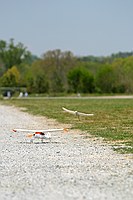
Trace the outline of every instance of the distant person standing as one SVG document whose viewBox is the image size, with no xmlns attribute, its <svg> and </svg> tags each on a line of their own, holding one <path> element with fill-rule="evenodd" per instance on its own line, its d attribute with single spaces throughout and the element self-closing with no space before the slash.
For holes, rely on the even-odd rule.
<svg viewBox="0 0 133 200">
<path fill-rule="evenodd" d="M 28 97 L 28 92 L 25 92 L 24 95 L 24 97 Z"/>
<path fill-rule="evenodd" d="M 20 92 L 19 97 L 19 98 L 23 97 L 23 92 Z"/>
<path fill-rule="evenodd" d="M 11 98 L 11 92 L 9 91 L 7 91 L 7 97 L 10 98 Z"/>
</svg>

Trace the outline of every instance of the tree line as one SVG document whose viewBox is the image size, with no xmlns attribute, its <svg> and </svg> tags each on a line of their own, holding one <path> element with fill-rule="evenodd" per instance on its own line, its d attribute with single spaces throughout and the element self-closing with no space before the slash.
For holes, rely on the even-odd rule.
<svg viewBox="0 0 133 200">
<path fill-rule="evenodd" d="M 59 49 L 52 50 L 48 51 L 41 56 L 43 57 L 38 57 L 34 55 L 21 43 L 15 44 L 13 39 L 10 39 L 9 43 L 3 40 L 0 40 L 0 87 L 13 87 L 26 88 L 28 93 L 45 93 L 49 94 L 64 93 L 133 93 L 133 52 L 121 52 L 104 57 L 88 56 L 75 56 L 71 51 L 67 51 L 63 52 Z"/>
</svg>

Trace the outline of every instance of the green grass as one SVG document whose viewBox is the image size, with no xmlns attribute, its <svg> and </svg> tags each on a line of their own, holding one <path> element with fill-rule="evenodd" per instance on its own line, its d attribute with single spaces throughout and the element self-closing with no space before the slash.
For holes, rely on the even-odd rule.
<svg viewBox="0 0 133 200">
<path fill-rule="evenodd" d="M 72 128 L 84 130 L 89 135 L 100 137 L 104 138 L 104 140 L 117 147 L 116 149 L 123 153 L 133 153 L 133 99 L 71 99 L 67 98 L 65 99 L 43 99 L 39 100 L 35 99 L 29 100 L 31 99 L 16 99 L 6 100 L 0 101 L 5 104 L 9 104 L 21 107 L 25 107 L 29 113 L 36 115 L 46 116 L 49 118 L 57 119 L 59 122 L 72 125 Z M 65 114 L 61 107 L 65 107 L 69 109 L 76 110 L 83 112 L 90 113 L 94 113 L 94 116 L 90 117 L 82 117 L 80 120 L 72 115 L 66 113 Z M 122 146 L 126 146 L 123 148 Z"/>
</svg>

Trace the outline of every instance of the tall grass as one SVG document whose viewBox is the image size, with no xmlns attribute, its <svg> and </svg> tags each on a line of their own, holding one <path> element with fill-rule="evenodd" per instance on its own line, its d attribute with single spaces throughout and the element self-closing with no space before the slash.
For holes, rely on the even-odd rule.
<svg viewBox="0 0 133 200">
<path fill-rule="evenodd" d="M 89 99 L 83 98 L 71 99 L 68 98 L 64 99 L 39 99 L 41 100 L 33 99 L 18 99 L 4 100 L 3 102 L 6 104 L 10 104 L 21 107 L 25 107 L 29 113 L 36 115 L 47 116 L 48 118 L 52 118 L 62 123 L 71 124 L 72 128 L 80 129 L 93 136 L 102 137 L 105 141 L 109 141 L 111 145 L 112 144 L 117 146 L 119 151 L 125 153 L 133 153 L 133 99 Z M 77 110 L 83 112 L 89 113 L 93 113 L 95 116 L 87 117 L 81 117 L 80 120 L 77 117 L 70 114 L 66 113 L 62 110 L 62 106 L 72 110 Z"/>
</svg>

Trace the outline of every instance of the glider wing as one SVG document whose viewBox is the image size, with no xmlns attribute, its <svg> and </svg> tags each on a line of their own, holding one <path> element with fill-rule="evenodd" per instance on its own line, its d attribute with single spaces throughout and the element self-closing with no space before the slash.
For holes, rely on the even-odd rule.
<svg viewBox="0 0 133 200">
<path fill-rule="evenodd" d="M 63 107 L 62 108 L 64 111 L 69 113 L 72 114 L 76 115 L 76 111 L 74 111 L 67 109 Z"/>
<path fill-rule="evenodd" d="M 77 116 L 93 116 L 94 114 L 83 113 L 81 112 L 70 110 L 63 107 L 61 108 L 66 112 L 71 113 L 69 114 L 73 114 Z"/>
</svg>

